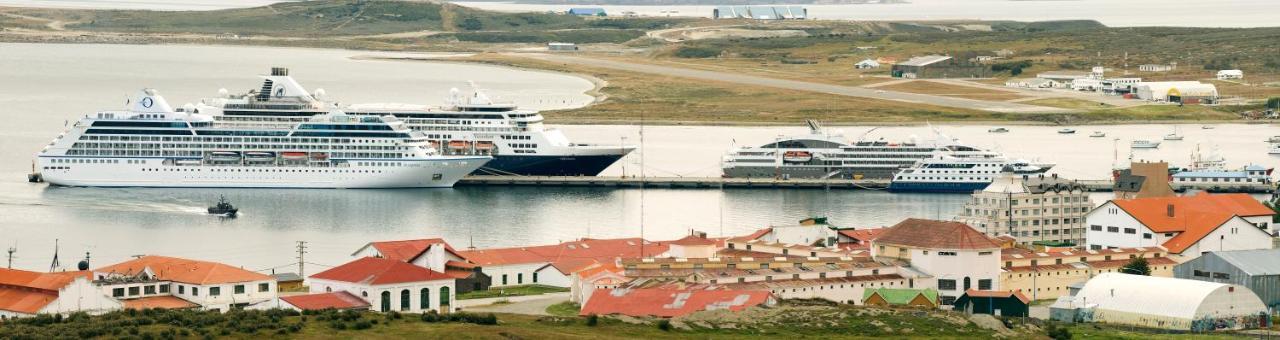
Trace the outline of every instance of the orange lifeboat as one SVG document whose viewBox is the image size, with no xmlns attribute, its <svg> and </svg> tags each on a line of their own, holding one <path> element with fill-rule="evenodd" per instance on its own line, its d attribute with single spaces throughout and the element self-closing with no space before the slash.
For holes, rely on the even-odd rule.
<svg viewBox="0 0 1280 340">
<path fill-rule="evenodd" d="M 798 163 L 809 162 L 812 158 L 812 153 L 805 151 L 786 151 L 783 156 L 783 160 L 787 162 L 794 162 Z"/>
</svg>

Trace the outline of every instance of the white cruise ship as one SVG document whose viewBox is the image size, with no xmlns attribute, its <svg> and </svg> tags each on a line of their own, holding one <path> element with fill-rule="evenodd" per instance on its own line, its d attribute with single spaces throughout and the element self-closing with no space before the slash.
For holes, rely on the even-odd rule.
<svg viewBox="0 0 1280 340">
<path fill-rule="evenodd" d="M 543 125 L 543 116 L 536 111 L 520 109 L 513 104 L 496 102 L 473 86 L 472 93 L 465 95 L 454 89 L 443 107 L 391 103 L 355 104 L 343 108 L 348 114 L 362 116 L 396 116 L 411 128 L 425 133 L 430 143 L 449 155 L 492 155 L 494 159 L 476 172 L 481 174 L 555 176 L 596 175 L 633 150 L 634 146 L 618 144 L 585 144 L 571 142 L 560 130 L 547 128 Z M 215 120 L 252 124 L 302 121 L 312 115 L 324 113 L 333 105 L 322 100 L 323 90 L 310 93 L 288 74 L 287 68 L 273 68 L 271 75 L 264 75 L 261 90 L 243 95 L 227 95 L 224 90 L 221 97 L 206 101 L 200 112 L 216 113 Z"/>
<path fill-rule="evenodd" d="M 938 192 L 971 193 L 985 188 L 1007 168 L 1018 174 L 1034 174 L 1046 172 L 1055 165 L 1046 163 L 1034 163 L 1022 160 L 1013 160 L 993 151 L 980 154 L 970 155 L 955 155 L 941 154 L 919 161 L 914 165 L 895 174 L 889 186 L 889 191 L 900 192 Z"/>
<path fill-rule="evenodd" d="M 724 177 L 743 178 L 831 178 L 854 179 L 889 179 L 900 170 L 912 166 L 918 161 L 940 154 L 957 155 L 986 155 L 992 152 L 963 144 L 934 130 L 935 140 L 917 141 L 915 137 L 908 141 L 896 142 L 881 140 L 859 140 L 852 142 L 845 141 L 844 135 L 827 133 L 816 121 L 808 120 L 809 134 L 782 138 L 770 143 L 755 147 L 733 148 L 724 156 L 721 163 Z"/>
<path fill-rule="evenodd" d="M 310 117 L 304 122 L 263 127 L 226 126 L 214 121 L 212 117 L 186 109 L 175 110 L 154 90 L 146 89 L 127 111 L 104 111 L 85 116 L 46 146 L 37 156 L 43 178 L 51 184 L 69 186 L 138 187 L 335 188 L 395 188 L 448 187 L 489 160 L 489 156 L 447 156 L 430 147 L 424 134 L 411 130 L 395 117 L 351 116 L 337 110 Z"/>
</svg>

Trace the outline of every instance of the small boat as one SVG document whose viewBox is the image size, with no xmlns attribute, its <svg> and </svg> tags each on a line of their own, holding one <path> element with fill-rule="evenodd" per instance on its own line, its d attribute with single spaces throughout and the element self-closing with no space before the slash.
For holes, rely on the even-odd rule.
<svg viewBox="0 0 1280 340">
<path fill-rule="evenodd" d="M 1072 134 L 1076 133 L 1076 130 L 1069 128 L 1065 128 L 1058 130 L 1058 133 L 1061 134 Z"/>
<path fill-rule="evenodd" d="M 1104 132 L 1100 131 L 1094 131 L 1088 136 L 1091 137 L 1105 137 L 1106 135 Z"/>
<path fill-rule="evenodd" d="M 216 151 L 210 153 L 211 160 L 216 161 L 229 161 L 236 162 L 240 161 L 241 157 L 239 152 L 221 151 Z"/>
<path fill-rule="evenodd" d="M 1147 140 L 1134 140 L 1131 144 L 1131 148 L 1138 149 L 1151 149 L 1158 148 L 1161 142 L 1155 142 Z"/>
<path fill-rule="evenodd" d="M 1215 127 L 1211 125 L 1204 125 L 1200 128 L 1205 129 L 1214 129 Z"/>
<path fill-rule="evenodd" d="M 1169 141 L 1178 141 L 1183 140 L 1183 136 L 1179 134 L 1177 127 L 1175 127 L 1173 132 L 1164 136 L 1163 139 Z"/>
<path fill-rule="evenodd" d="M 326 153 L 321 152 L 319 153 L 314 153 L 310 156 L 312 160 L 317 161 L 325 161 L 329 159 L 329 155 Z"/>
<path fill-rule="evenodd" d="M 274 158 L 275 154 L 272 152 L 250 151 L 245 153 L 246 158 L 256 159 L 265 158 Z"/>
<path fill-rule="evenodd" d="M 480 141 L 476 142 L 475 146 L 477 150 L 492 150 L 495 146 L 496 145 L 492 142 L 488 141 Z"/>
<path fill-rule="evenodd" d="M 1272 136 L 1266 141 L 1269 143 L 1280 143 L 1280 136 Z"/>
<path fill-rule="evenodd" d="M 223 215 L 229 217 L 234 217 L 238 214 L 238 209 L 233 206 L 233 205 L 226 201 L 225 196 L 220 196 L 220 198 L 216 205 L 208 208 L 208 213 L 216 215 Z"/>
<path fill-rule="evenodd" d="M 460 150 L 464 149 L 468 149 L 470 147 L 470 143 L 465 141 L 450 141 L 447 146 L 451 149 Z"/>
<path fill-rule="evenodd" d="M 811 153 L 807 151 L 786 151 L 783 156 L 784 162 L 799 163 L 809 162 L 813 158 Z"/>
<path fill-rule="evenodd" d="M 1005 133 L 1009 132 L 1009 130 L 1003 127 L 995 127 L 997 128 L 992 128 L 987 131 L 987 132 L 992 133 Z"/>
</svg>

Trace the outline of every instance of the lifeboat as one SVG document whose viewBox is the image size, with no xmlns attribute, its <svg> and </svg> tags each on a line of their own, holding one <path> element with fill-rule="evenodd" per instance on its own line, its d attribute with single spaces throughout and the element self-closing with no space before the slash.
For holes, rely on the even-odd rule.
<svg viewBox="0 0 1280 340">
<path fill-rule="evenodd" d="M 783 156 L 783 160 L 786 162 L 793 162 L 798 163 L 809 162 L 813 157 L 811 152 L 805 151 L 786 151 Z"/>
<path fill-rule="evenodd" d="M 216 151 L 210 153 L 211 159 L 217 161 L 240 161 L 240 152 L 222 151 Z"/>
<path fill-rule="evenodd" d="M 307 158 L 307 154 L 304 152 L 283 152 L 281 154 L 284 159 L 295 160 L 302 160 Z"/>
<path fill-rule="evenodd" d="M 311 155 L 311 159 L 314 160 L 321 161 L 328 160 L 329 155 L 326 153 L 315 153 Z"/>
<path fill-rule="evenodd" d="M 251 151 L 249 152 L 245 152 L 245 157 L 251 159 L 267 159 L 274 158 L 276 155 L 272 152 Z"/>
<path fill-rule="evenodd" d="M 450 149 L 465 149 L 469 148 L 470 143 L 465 141 L 451 141 L 447 144 Z"/>
<path fill-rule="evenodd" d="M 480 141 L 475 144 L 476 149 L 481 150 L 491 150 L 495 147 L 493 142 L 485 141 Z"/>
</svg>

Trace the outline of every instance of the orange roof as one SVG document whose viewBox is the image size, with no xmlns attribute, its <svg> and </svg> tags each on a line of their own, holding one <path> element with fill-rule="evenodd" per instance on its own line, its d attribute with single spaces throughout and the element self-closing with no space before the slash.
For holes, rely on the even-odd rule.
<svg viewBox="0 0 1280 340">
<path fill-rule="evenodd" d="M 459 253 L 470 262 L 483 266 L 538 263 L 549 263 L 564 274 L 569 274 L 596 263 L 612 262 L 617 258 L 640 258 L 640 238 L 623 238 L 621 239 L 585 239 L 552 245 L 504 248 L 497 248 L 459 251 Z M 667 252 L 670 243 L 644 241 L 644 255 L 651 256 Z"/>
<path fill-rule="evenodd" d="M 150 309 L 154 308 L 169 309 L 181 309 L 198 307 L 197 305 L 184 299 L 169 295 L 157 296 L 126 300 L 122 301 L 125 309 Z"/>
<path fill-rule="evenodd" d="M 580 315 L 610 315 L 617 314 L 640 317 L 648 316 L 671 317 L 686 315 L 697 311 L 727 309 L 733 311 L 738 311 L 769 302 L 771 292 L 760 290 L 701 290 L 645 289 L 601 289 L 593 292 L 592 296 L 580 311 Z"/>
<path fill-rule="evenodd" d="M 280 299 L 299 309 L 306 310 L 341 309 L 368 309 L 371 305 L 366 301 L 346 291 L 302 295 L 286 296 L 279 297 Z"/>
<path fill-rule="evenodd" d="M 36 314 L 43 308 L 58 298 L 58 293 L 45 290 L 37 290 L 0 286 L 0 310 L 10 311 L 27 314 Z"/>
<path fill-rule="evenodd" d="M 148 255 L 132 260 L 94 270 L 95 273 L 112 273 L 124 275 L 136 275 L 148 269 L 155 275 L 155 279 L 159 280 L 201 285 L 246 282 L 255 281 L 274 280 L 271 276 L 246 270 L 221 263 L 202 261 L 171 257 Z"/>
<path fill-rule="evenodd" d="M 416 258 L 426 251 L 431 245 L 440 244 L 444 246 L 446 251 L 455 255 L 461 257 L 449 244 L 442 239 L 437 238 L 425 239 L 371 242 L 367 245 L 376 249 L 382 257 L 394 260 L 409 262 Z"/>
<path fill-rule="evenodd" d="M 957 222 L 910 218 L 892 226 L 881 232 L 874 242 L 878 244 L 889 244 L 932 249 L 993 249 L 1000 248 L 1000 246 L 978 231 L 963 223 Z"/>
<path fill-rule="evenodd" d="M 1180 253 L 1198 242 L 1204 237 L 1234 217 L 1263 216 L 1275 215 L 1275 212 L 1247 194 L 1212 194 L 1202 193 L 1197 195 L 1170 197 L 1156 197 L 1111 201 L 1153 232 L 1161 233 L 1178 232 L 1176 236 L 1162 245 L 1172 253 Z"/>
<path fill-rule="evenodd" d="M 880 227 L 881 228 L 860 229 L 852 230 L 854 229 L 838 230 L 839 234 L 859 241 L 864 242 L 873 240 L 886 230 L 886 228 Z"/>
<path fill-rule="evenodd" d="M 401 261 L 382 258 L 364 257 L 310 276 L 314 279 L 321 279 L 370 285 L 374 285 L 442 280 L 450 280 L 454 277 Z"/>
<path fill-rule="evenodd" d="M 717 242 L 706 238 L 694 235 L 690 235 L 683 238 L 670 242 L 671 245 L 692 246 L 706 246 L 710 245 L 713 246 L 717 244 Z"/>
<path fill-rule="evenodd" d="M 984 290 L 968 289 L 965 294 L 971 297 L 1007 298 L 1013 297 L 1016 298 L 1025 304 L 1030 302 L 1030 299 L 1021 293 L 1021 291 L 995 290 Z"/>
<path fill-rule="evenodd" d="M 43 308 L 54 301 L 59 297 L 59 290 L 73 281 L 77 277 L 84 277 L 91 280 L 91 273 L 86 271 L 46 273 L 0 268 L 0 310 L 4 310 L 27 314 L 37 313 Z"/>
<path fill-rule="evenodd" d="M 615 262 L 609 262 L 605 263 L 600 263 L 594 264 L 576 272 L 575 274 L 580 278 L 586 279 L 605 272 L 614 273 L 620 275 L 625 271 L 622 268 L 618 267 Z"/>
</svg>

